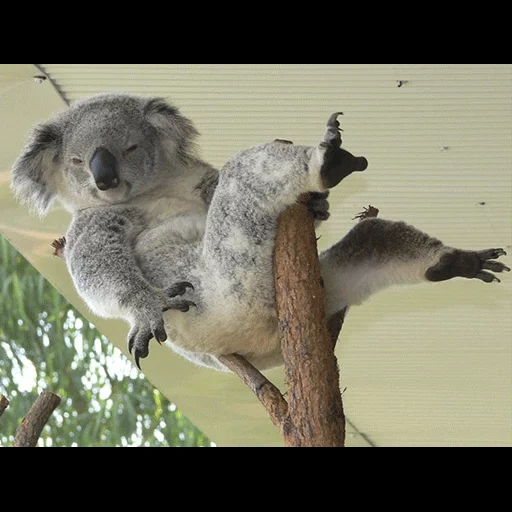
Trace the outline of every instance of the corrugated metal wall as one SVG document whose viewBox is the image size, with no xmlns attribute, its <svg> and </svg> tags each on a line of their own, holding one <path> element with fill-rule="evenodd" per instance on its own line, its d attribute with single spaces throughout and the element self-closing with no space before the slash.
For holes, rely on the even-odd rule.
<svg viewBox="0 0 512 512">
<path fill-rule="evenodd" d="M 341 64 L 176 65 L 134 64 L 42 64 L 42 68 L 70 102 L 91 94 L 114 90 L 166 97 L 194 121 L 202 134 L 200 141 L 203 158 L 220 167 L 237 150 L 278 137 L 304 144 L 314 144 L 321 138 L 329 114 L 342 109 L 343 145 L 355 154 L 365 155 L 370 163 L 369 169 L 344 181 L 332 194 L 332 218 L 322 229 L 321 248 L 337 240 L 353 224 L 351 219 L 364 205 L 375 204 L 384 218 L 403 219 L 455 246 L 467 248 L 512 247 L 512 223 L 512 69 L 511 65 L 385 64 L 367 65 Z M 508 275 L 500 286 L 460 280 L 439 285 L 385 291 L 352 312 L 345 325 L 339 351 L 346 409 L 351 420 L 378 445 L 435 444 L 512 444 L 512 350 L 512 280 Z"/>
</svg>

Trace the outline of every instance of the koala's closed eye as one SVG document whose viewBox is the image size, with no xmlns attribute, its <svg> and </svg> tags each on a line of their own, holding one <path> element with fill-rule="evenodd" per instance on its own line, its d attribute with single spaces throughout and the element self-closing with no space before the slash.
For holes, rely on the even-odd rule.
<svg viewBox="0 0 512 512">
<path fill-rule="evenodd" d="M 130 146 L 124 151 L 125 154 L 129 154 L 134 152 L 135 151 L 139 148 L 139 146 L 138 144 L 134 144 Z"/>
</svg>

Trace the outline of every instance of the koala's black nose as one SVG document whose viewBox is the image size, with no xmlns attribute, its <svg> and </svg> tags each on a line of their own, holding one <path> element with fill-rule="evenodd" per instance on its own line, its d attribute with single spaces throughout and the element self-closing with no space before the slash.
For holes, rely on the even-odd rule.
<svg viewBox="0 0 512 512">
<path fill-rule="evenodd" d="M 97 186 L 102 191 L 115 188 L 119 185 L 119 179 L 116 168 L 117 166 L 115 156 L 105 148 L 99 147 L 95 152 L 89 163 L 89 165 Z"/>
</svg>

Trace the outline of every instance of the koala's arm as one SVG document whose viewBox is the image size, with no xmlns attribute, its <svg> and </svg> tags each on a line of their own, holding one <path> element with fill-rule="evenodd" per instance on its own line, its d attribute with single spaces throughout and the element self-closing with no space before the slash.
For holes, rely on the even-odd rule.
<svg viewBox="0 0 512 512">
<path fill-rule="evenodd" d="M 145 278 L 141 271 L 133 248 L 136 237 L 145 227 L 143 212 L 135 208 L 123 207 L 90 208 L 76 214 L 66 236 L 64 255 L 69 270 L 77 290 L 93 312 L 101 316 L 123 318 L 129 322 L 132 328 L 129 337 L 129 349 L 143 347 L 147 347 L 147 341 L 153 336 L 160 342 L 167 338 L 161 312 L 171 309 L 187 311 L 193 303 L 177 297 L 185 292 L 190 283 L 177 283 L 168 289 L 159 289 L 151 285 Z M 135 353 L 136 359 L 146 356 L 141 353 Z"/>
</svg>

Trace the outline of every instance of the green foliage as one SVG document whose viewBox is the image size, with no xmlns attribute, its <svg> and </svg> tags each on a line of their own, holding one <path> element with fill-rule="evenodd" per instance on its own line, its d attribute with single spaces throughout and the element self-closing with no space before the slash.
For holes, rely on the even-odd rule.
<svg viewBox="0 0 512 512">
<path fill-rule="evenodd" d="M 10 404 L 0 419 L 0 446 L 11 446 L 18 425 L 41 391 L 48 390 L 58 394 L 62 401 L 44 428 L 39 441 L 41 446 L 211 446 L 210 441 L 171 403 L 145 379 L 129 360 L 102 335 L 74 308 L 0 235 L 0 392 L 10 400 Z"/>
</svg>

